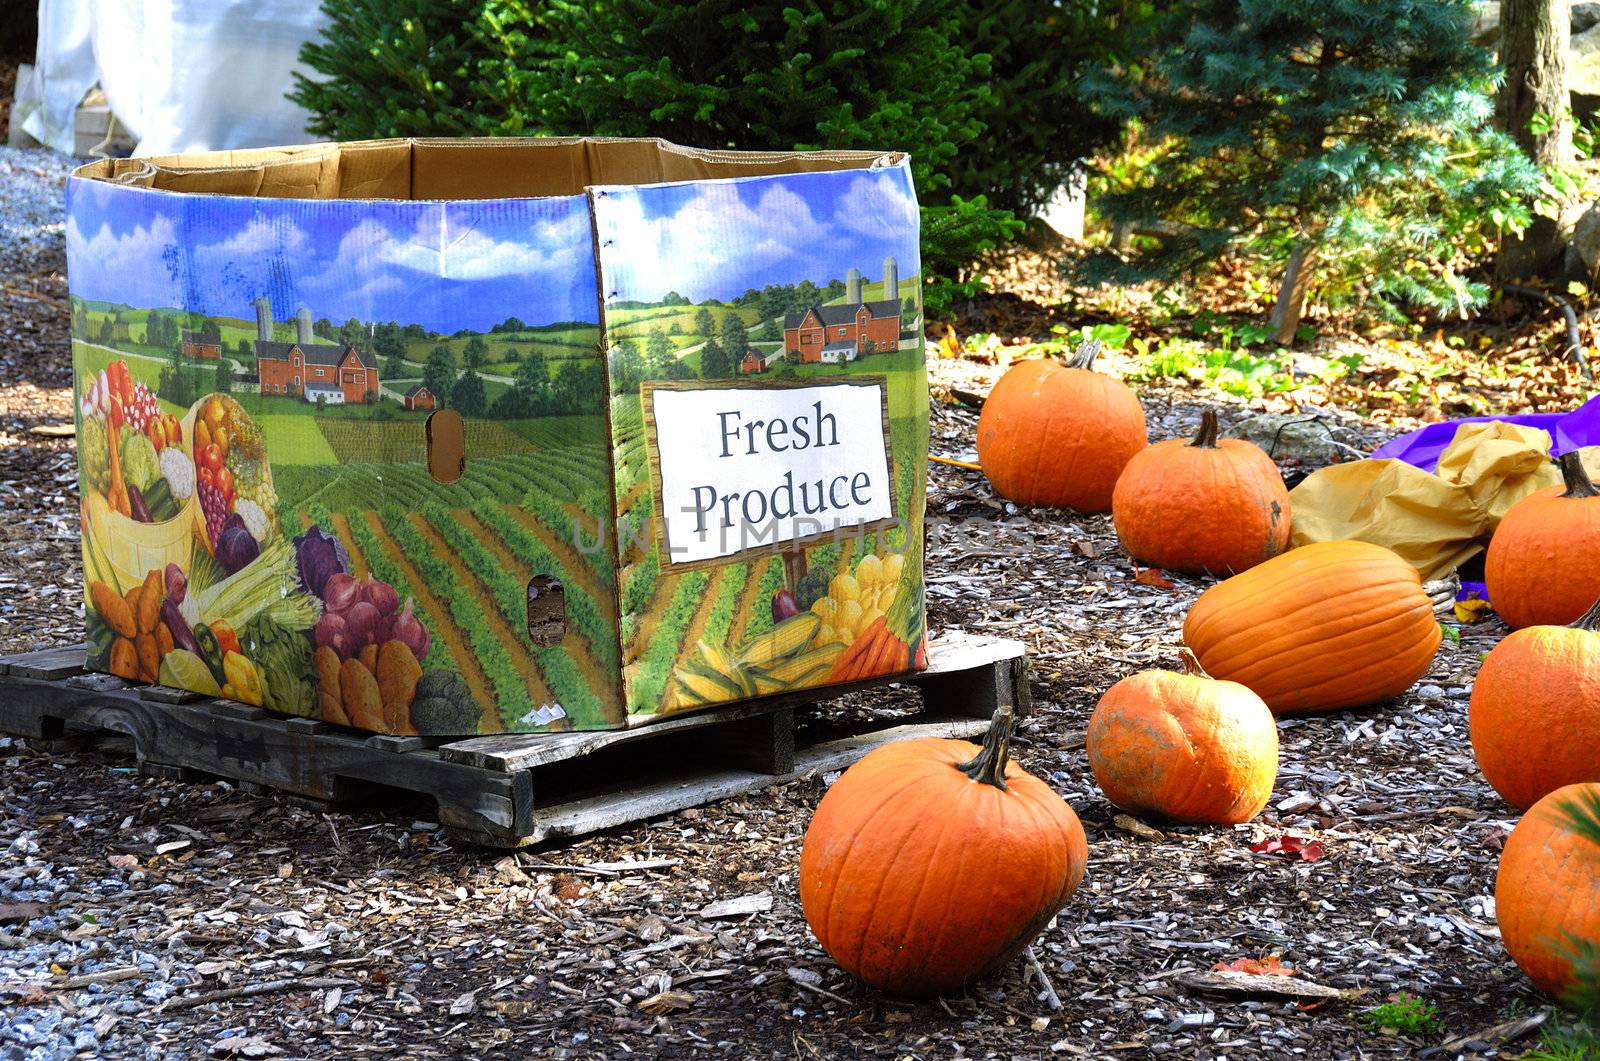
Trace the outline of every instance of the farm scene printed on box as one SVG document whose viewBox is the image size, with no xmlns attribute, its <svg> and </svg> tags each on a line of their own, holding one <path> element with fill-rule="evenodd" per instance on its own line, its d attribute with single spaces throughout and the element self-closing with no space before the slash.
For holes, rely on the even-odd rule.
<svg viewBox="0 0 1600 1061">
<path fill-rule="evenodd" d="M 573 526 L 603 527 L 609 512 L 602 374 L 587 211 L 582 197 L 482 204 L 325 203 L 209 197 L 200 208 L 182 197 L 75 181 L 71 200 L 72 328 L 78 426 L 86 441 L 81 478 L 91 668 L 376 732 L 462 734 L 615 726 L 621 719 L 610 551 L 574 545 Z M 444 483 L 426 465 L 428 416 L 447 407 L 463 417 L 465 454 L 459 477 Z M 540 645 L 529 635 L 529 584 L 558 581 L 568 622 L 559 638 Z M 352 268 L 367 278 L 357 290 L 343 283 Z"/>
<path fill-rule="evenodd" d="M 888 169 L 597 190 L 594 201 L 605 303 L 618 529 L 621 640 L 630 714 L 640 716 L 915 669 L 925 665 L 920 543 L 927 431 L 916 206 L 906 165 Z"/>
<path fill-rule="evenodd" d="M 927 446 L 914 197 L 903 169 L 613 190 L 596 200 L 600 226 L 631 249 L 625 265 L 607 261 L 604 357 L 586 197 L 473 203 L 347 203 L 184 197 L 76 180 L 71 202 L 73 356 L 79 421 L 90 666 L 113 674 L 381 733 L 443 735 L 616 727 L 677 710 L 923 667 L 919 473 Z M 460 416 L 464 448 L 456 475 L 430 465 L 430 418 L 444 410 Z M 764 224 L 838 232 L 832 241 L 781 243 L 739 221 L 745 199 Z M 710 482 L 697 481 L 716 445 L 729 460 Z M 667 408 L 700 395 L 717 409 Z M 352 290 L 343 277 L 358 266 L 365 282 Z M 688 423 L 719 425 L 713 440 Z"/>
</svg>

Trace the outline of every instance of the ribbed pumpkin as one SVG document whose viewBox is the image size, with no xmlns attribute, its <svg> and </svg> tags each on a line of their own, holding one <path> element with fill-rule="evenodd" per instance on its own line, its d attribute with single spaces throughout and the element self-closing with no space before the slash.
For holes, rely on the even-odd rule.
<svg viewBox="0 0 1600 1061">
<path fill-rule="evenodd" d="M 1550 995 L 1563 999 L 1575 985 L 1568 945 L 1575 939 L 1593 945 L 1600 941 L 1600 845 L 1593 837 L 1600 829 L 1600 783 L 1568 785 L 1544 796 L 1523 817 L 1505 843 L 1496 880 L 1495 893 L 1497 917 L 1505 947 L 1525 974 Z"/>
<path fill-rule="evenodd" d="M 1560 625 L 1574 621 L 1600 596 L 1600 490 L 1593 485 L 1576 450 L 1559 458 L 1565 485 L 1546 488 L 1524 497 L 1507 510 L 1491 539 L 1485 562 L 1485 580 L 1489 598 L 1496 612 L 1513 628 L 1536 625 Z"/>
<path fill-rule="evenodd" d="M 1554 789 L 1577 782 L 1600 782 L 1600 602 L 1570 626 L 1531 626 L 1513 632 L 1492 649 L 1480 668 L 1471 696 L 1469 720 L 1472 745 L 1484 777 L 1507 802 L 1525 810 Z"/>
<path fill-rule="evenodd" d="M 1276 464 L 1253 442 L 1219 438 L 1216 413 L 1208 409 L 1202 414 L 1201 425 L 1192 441 L 1173 439 L 1154 444 L 1133 456 L 1116 482 L 1112 502 L 1115 530 L 1128 554 L 1148 565 L 1175 571 L 1228 575 L 1241 572 L 1282 552 L 1288 546 L 1291 516 L 1289 495 Z"/>
<path fill-rule="evenodd" d="M 1188 650 L 1183 651 L 1184 673 L 1157 670 L 1142 672 L 1120 680 L 1098 701 L 1087 730 L 1087 753 L 1096 780 L 1110 801 L 1125 810 L 1191 824 L 1231 825 L 1249 821 L 1262 810 L 1270 796 L 1278 771 L 1278 731 L 1272 714 L 1257 694 L 1239 683 L 1211 679 Z"/>
<path fill-rule="evenodd" d="M 898 741 L 876 749 L 844 773 L 825 794 L 805 835 L 798 872 L 803 913 L 821 945 L 842 967 L 866 983 L 897 996 L 918 997 L 955 992 L 1018 955 L 1039 933 L 1082 881 L 1087 861 L 1086 837 L 1077 816 L 1048 785 L 1008 761 L 1013 715 L 1008 707 L 997 711 L 981 749 L 966 741 L 932 738 Z"/>
<path fill-rule="evenodd" d="M 1146 422 L 1139 400 L 1126 385 L 1091 369 L 1101 344 L 1091 341 L 1080 346 L 1067 366 L 1050 359 L 1024 361 L 1010 368 L 992 389 L 983 406 L 976 434 L 979 463 L 997 493 L 1019 504 L 1073 509 L 1084 512 L 1105 512 L 1111 507 L 1113 489 L 1127 462 L 1147 445 Z"/>
<path fill-rule="evenodd" d="M 1443 636 L 1417 571 L 1392 551 L 1378 545 L 1356 541 L 1311 543 L 1276 557 L 1207 589 L 1192 607 L 1183 626 L 1185 641 L 1211 676 L 1247 685 L 1278 715 L 1359 707 L 1401 694 L 1427 671 Z"/>
</svg>

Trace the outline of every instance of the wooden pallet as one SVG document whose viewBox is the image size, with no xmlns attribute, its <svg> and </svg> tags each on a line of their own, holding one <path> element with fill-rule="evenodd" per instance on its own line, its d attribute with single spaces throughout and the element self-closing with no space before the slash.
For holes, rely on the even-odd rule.
<svg viewBox="0 0 1600 1061">
<path fill-rule="evenodd" d="M 0 732 L 46 740 L 120 733 L 131 739 L 143 770 L 168 778 L 219 777 L 350 808 L 393 789 L 419 794 L 436 801 L 439 821 L 455 837 L 491 846 L 513 847 L 572 837 L 749 792 L 809 773 L 841 769 L 881 743 L 919 736 L 971 737 L 981 733 L 995 708 L 1008 703 L 1021 715 L 1028 707 L 1025 650 L 1020 642 L 955 633 L 930 642 L 928 671 L 898 681 L 921 690 L 922 713 L 885 719 L 860 732 L 833 732 L 816 722 L 817 691 L 770 697 L 676 717 L 628 730 L 445 739 L 364 734 L 311 719 L 280 716 L 261 709 L 82 671 L 83 645 L 0 658 Z M 827 690 L 830 697 L 889 685 L 879 680 Z"/>
</svg>

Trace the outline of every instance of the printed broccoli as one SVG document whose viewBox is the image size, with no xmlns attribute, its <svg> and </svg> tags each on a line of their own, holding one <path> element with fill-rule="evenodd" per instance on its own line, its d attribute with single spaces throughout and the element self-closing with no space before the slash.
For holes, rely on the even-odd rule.
<svg viewBox="0 0 1600 1061">
<path fill-rule="evenodd" d="M 464 679 L 454 671 L 436 668 L 425 672 L 418 681 L 414 699 L 410 707 L 411 723 L 419 734 L 445 736 L 478 733 L 482 711 Z"/>
<path fill-rule="evenodd" d="M 141 493 L 147 491 L 161 475 L 161 467 L 158 455 L 151 440 L 142 433 L 124 425 L 122 432 L 120 454 L 124 481 L 127 486 L 136 487 Z"/>
<path fill-rule="evenodd" d="M 85 416 L 78 437 L 78 452 L 79 462 L 87 485 L 92 489 L 104 493 L 109 486 L 110 472 L 110 454 L 105 423 L 97 416 Z"/>
</svg>

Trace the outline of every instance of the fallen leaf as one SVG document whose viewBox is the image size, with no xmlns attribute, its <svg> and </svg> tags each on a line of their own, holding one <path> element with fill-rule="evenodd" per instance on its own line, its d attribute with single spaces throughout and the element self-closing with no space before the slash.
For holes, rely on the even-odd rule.
<svg viewBox="0 0 1600 1061">
<path fill-rule="evenodd" d="M 136 856 L 129 854 L 115 854 L 108 857 L 108 863 L 113 867 L 120 870 L 133 870 L 139 868 L 139 860 Z"/>
<path fill-rule="evenodd" d="M 1251 845 L 1251 852 L 1280 856 L 1288 859 L 1308 862 L 1317 861 L 1326 855 L 1324 845 L 1319 841 L 1290 834 L 1286 834 Z"/>
<path fill-rule="evenodd" d="M 1487 618 L 1491 611 L 1490 601 L 1478 598 L 1454 601 L 1453 610 L 1458 621 L 1468 624 L 1475 624 Z"/>
<path fill-rule="evenodd" d="M 589 886 L 576 877 L 563 874 L 554 879 L 553 895 L 565 903 L 586 897 L 591 892 Z"/>
<path fill-rule="evenodd" d="M 1156 568 L 1137 569 L 1133 579 L 1138 583 L 1160 589 L 1174 589 L 1174 583 L 1165 577 L 1162 571 Z"/>
<path fill-rule="evenodd" d="M 1235 972 L 1259 975 L 1293 976 L 1297 974 L 1295 969 L 1283 965 L 1278 955 L 1272 955 L 1261 958 L 1242 958 L 1229 962 L 1219 962 L 1213 966 L 1213 971 L 1222 972 Z"/>
</svg>

